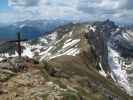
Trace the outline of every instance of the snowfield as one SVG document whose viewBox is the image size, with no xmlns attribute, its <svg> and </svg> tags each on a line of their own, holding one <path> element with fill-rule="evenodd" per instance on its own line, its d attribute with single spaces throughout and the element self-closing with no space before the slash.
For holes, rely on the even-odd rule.
<svg viewBox="0 0 133 100">
<path fill-rule="evenodd" d="M 115 81 L 116 81 L 122 86 L 120 87 L 124 87 L 126 90 L 127 91 L 129 92 L 127 93 L 131 93 L 131 90 L 129 89 L 131 89 L 129 84 L 127 74 L 125 69 L 121 67 L 123 66 L 121 62 L 120 64 L 120 60 L 121 58 L 118 52 L 109 47 L 108 46 L 108 50 L 109 54 L 108 52 L 108 58 L 109 64 L 111 68 L 111 70 L 115 78 L 114 82 Z"/>
</svg>

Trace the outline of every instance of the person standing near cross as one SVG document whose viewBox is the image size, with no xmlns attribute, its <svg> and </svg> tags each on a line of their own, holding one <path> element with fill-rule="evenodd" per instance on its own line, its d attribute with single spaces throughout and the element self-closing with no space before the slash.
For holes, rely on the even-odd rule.
<svg viewBox="0 0 133 100">
<path fill-rule="evenodd" d="M 21 39 L 21 33 L 19 31 L 17 34 L 17 40 L 13 40 L 8 42 L 13 42 L 17 43 L 17 44 L 16 48 L 17 46 L 17 51 L 19 58 L 21 58 L 22 50 L 21 42 L 23 41 L 27 41 L 27 39 Z"/>
</svg>

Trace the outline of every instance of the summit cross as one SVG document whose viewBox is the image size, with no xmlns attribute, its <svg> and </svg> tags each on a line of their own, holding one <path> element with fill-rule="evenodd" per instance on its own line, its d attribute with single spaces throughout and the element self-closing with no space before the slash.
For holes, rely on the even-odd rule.
<svg viewBox="0 0 133 100">
<path fill-rule="evenodd" d="M 17 52 L 19 57 L 21 58 L 22 53 L 22 49 L 21 42 L 23 41 L 27 41 L 27 39 L 21 39 L 21 33 L 19 31 L 17 34 L 17 38 L 18 39 L 9 41 L 7 42 L 12 42 L 17 44 L 16 48 L 17 46 Z"/>
</svg>

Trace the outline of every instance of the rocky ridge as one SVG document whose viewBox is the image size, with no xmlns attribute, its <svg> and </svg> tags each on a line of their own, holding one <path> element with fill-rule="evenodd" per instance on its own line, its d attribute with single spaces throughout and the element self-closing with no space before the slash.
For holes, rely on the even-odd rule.
<svg viewBox="0 0 133 100">
<path fill-rule="evenodd" d="M 59 28 L 53 33 L 44 36 L 32 41 L 27 42 L 22 44 L 25 48 L 22 56 L 28 56 L 28 58 L 23 58 L 22 63 L 18 65 L 14 57 L 18 56 L 15 55 L 7 61 L 2 60 L 0 64 L 2 70 L 6 70 L 5 72 L 0 74 L 2 87 L 0 98 L 4 98 L 6 100 L 28 100 L 32 99 L 43 100 L 132 100 L 132 98 L 125 92 L 120 89 L 119 85 L 116 84 L 113 79 L 110 66 L 106 63 L 108 54 L 108 49 L 107 44 L 111 34 L 115 31 L 116 27 L 112 22 L 104 21 L 106 22 L 97 22 L 92 25 L 88 24 L 70 24 Z M 7 75 L 8 78 L 2 78 Z M 19 66 L 20 70 L 16 68 Z"/>
</svg>

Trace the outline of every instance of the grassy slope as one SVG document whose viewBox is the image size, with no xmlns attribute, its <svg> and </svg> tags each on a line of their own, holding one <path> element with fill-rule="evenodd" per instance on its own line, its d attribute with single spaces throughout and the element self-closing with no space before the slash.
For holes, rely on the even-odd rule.
<svg viewBox="0 0 133 100">
<path fill-rule="evenodd" d="M 81 56 L 74 57 L 72 56 L 62 56 L 55 59 L 50 60 L 52 61 L 47 62 L 47 66 L 45 66 L 46 69 L 48 73 L 52 78 L 50 79 L 54 79 L 53 78 L 59 81 L 63 86 L 67 86 L 68 85 L 77 90 L 80 96 L 87 98 L 82 100 L 113 100 L 108 98 L 118 98 L 118 100 L 132 100 L 127 94 L 119 89 L 114 83 L 109 80 L 106 79 L 99 74 L 95 69 L 96 68 L 92 68 L 92 66 L 89 66 L 83 61 Z M 62 81 L 65 80 L 67 81 Z"/>
</svg>

